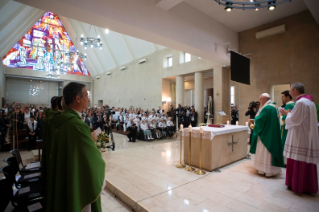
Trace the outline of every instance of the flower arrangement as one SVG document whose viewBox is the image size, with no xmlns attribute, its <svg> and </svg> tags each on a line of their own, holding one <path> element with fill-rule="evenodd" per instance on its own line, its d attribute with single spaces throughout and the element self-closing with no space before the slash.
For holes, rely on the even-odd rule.
<svg viewBox="0 0 319 212">
<path fill-rule="evenodd" d="M 96 141 L 96 145 L 100 151 L 104 152 L 106 147 L 107 147 L 107 143 L 109 143 L 109 137 L 105 132 L 101 132 L 98 136 Z"/>
</svg>

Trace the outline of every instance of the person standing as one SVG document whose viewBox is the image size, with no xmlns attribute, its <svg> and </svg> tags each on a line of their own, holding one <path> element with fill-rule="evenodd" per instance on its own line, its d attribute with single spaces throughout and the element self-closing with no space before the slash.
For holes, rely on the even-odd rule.
<svg viewBox="0 0 319 212">
<path fill-rule="evenodd" d="M 28 129 L 28 135 L 29 141 L 28 143 L 29 147 L 29 151 L 32 151 L 30 150 L 35 149 L 36 145 L 36 139 L 37 133 L 36 135 L 37 129 L 37 123 L 39 122 L 35 121 L 35 118 L 32 114 L 29 118 L 28 125 L 27 123 Z"/>
<path fill-rule="evenodd" d="M 285 105 L 283 109 L 286 110 L 290 110 L 290 111 L 294 108 L 295 104 L 292 100 L 292 96 L 290 95 L 288 90 L 282 92 L 282 103 Z M 284 150 L 284 148 L 287 135 L 287 131 L 285 122 L 286 118 L 286 115 L 281 114 L 280 118 L 281 130 L 281 142 Z"/>
<path fill-rule="evenodd" d="M 315 104 L 311 100 L 305 93 L 304 84 L 299 83 L 292 84 L 289 92 L 292 97 L 296 97 L 296 105 L 292 111 L 282 109 L 280 114 L 286 115 L 286 128 L 288 132 L 285 144 L 284 155 L 287 159 L 286 177 L 286 181 L 285 183 L 287 187 L 292 189 L 295 193 L 301 194 L 304 192 L 314 194 L 318 192 L 318 186 L 317 165 L 319 162 L 319 147 L 317 117 Z"/>
<path fill-rule="evenodd" d="M 231 125 L 236 125 L 236 123 L 238 120 L 237 116 L 238 118 L 238 113 L 235 106 L 232 107 L 231 116 Z"/>
<path fill-rule="evenodd" d="M 280 136 L 280 128 L 278 119 L 278 115 L 276 107 L 270 99 L 270 95 L 264 92 L 260 97 L 260 102 L 262 106 L 260 113 L 256 116 L 254 120 L 249 120 L 255 122 L 255 126 L 253 132 L 252 140 L 251 142 L 250 153 L 255 154 L 254 164 L 254 168 L 257 170 L 258 174 L 264 174 L 268 177 L 276 175 L 282 171 L 280 167 L 284 167 L 283 153 Z"/>
<path fill-rule="evenodd" d="M 87 90 L 85 85 L 75 82 L 71 82 L 63 88 L 63 96 L 66 107 L 60 115 L 53 117 L 50 121 L 55 130 L 55 134 L 54 141 L 52 146 L 49 170 L 48 174 L 50 177 L 47 183 L 48 194 L 46 208 L 46 212 L 55 211 L 66 211 L 70 212 L 87 211 L 102 212 L 100 195 L 104 186 L 105 164 L 100 151 L 98 150 L 90 132 L 90 129 L 86 123 L 81 120 L 81 111 L 88 108 L 89 99 Z"/>
</svg>

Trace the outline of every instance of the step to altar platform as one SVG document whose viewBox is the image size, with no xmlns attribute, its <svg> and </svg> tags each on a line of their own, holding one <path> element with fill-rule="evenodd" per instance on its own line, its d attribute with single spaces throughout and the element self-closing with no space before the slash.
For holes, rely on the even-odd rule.
<svg viewBox="0 0 319 212">
<path fill-rule="evenodd" d="M 181 169 L 174 167 L 179 163 L 180 155 L 180 142 L 178 140 L 168 143 L 151 145 L 132 149 L 120 150 L 113 152 L 107 152 L 102 154 L 106 164 L 106 171 L 105 178 L 107 182 L 106 188 L 118 198 L 131 207 L 136 211 L 205 211 L 203 212 L 212 211 L 211 207 L 221 210 L 230 211 L 235 207 L 237 202 L 235 196 L 246 192 L 251 189 L 250 183 L 258 184 L 267 179 L 256 174 L 251 160 L 244 159 L 233 163 L 222 168 L 220 173 L 214 172 L 208 172 L 204 175 L 200 175 Z M 266 189 L 264 185 L 259 185 Z"/>
</svg>

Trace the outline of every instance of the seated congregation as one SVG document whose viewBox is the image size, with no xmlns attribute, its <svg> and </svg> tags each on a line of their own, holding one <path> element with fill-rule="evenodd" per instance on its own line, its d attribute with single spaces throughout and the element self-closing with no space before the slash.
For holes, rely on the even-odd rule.
<svg viewBox="0 0 319 212">
<path fill-rule="evenodd" d="M 110 108 L 107 106 L 102 107 L 96 107 L 86 110 L 82 111 L 82 120 L 90 127 L 91 131 L 97 130 L 98 128 L 102 131 L 108 132 L 110 128 L 117 132 L 122 132 L 123 134 L 127 134 L 130 142 L 135 142 L 136 139 L 145 140 L 161 139 L 169 137 L 170 138 L 174 135 L 175 131 L 174 117 L 168 117 L 164 114 L 164 110 L 160 107 L 156 112 L 154 108 L 150 111 L 139 108 L 133 109 L 135 108 L 131 106 L 129 110 L 123 108 L 119 108 L 115 109 L 114 107 Z"/>
</svg>

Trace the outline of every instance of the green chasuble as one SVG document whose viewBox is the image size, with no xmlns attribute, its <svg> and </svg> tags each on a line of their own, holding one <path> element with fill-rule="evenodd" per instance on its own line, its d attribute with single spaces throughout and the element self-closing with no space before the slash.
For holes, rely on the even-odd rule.
<svg viewBox="0 0 319 212">
<path fill-rule="evenodd" d="M 43 133 L 44 135 L 43 139 L 42 158 L 41 164 L 42 170 L 42 175 L 43 179 L 45 179 L 47 171 L 48 164 L 50 153 L 50 147 L 51 143 L 50 140 L 54 134 L 53 132 L 54 129 L 50 123 L 50 119 L 57 115 L 61 114 L 61 112 L 53 109 L 48 109 L 43 113 L 45 114 L 44 125 L 44 129 Z"/>
<path fill-rule="evenodd" d="M 63 212 L 81 212 L 87 206 L 91 204 L 91 212 L 102 212 L 100 194 L 102 191 L 105 173 L 105 163 L 100 152 L 92 138 L 88 125 L 82 121 L 77 112 L 67 107 L 59 116 L 53 117 L 50 121 L 56 132 L 51 150 L 48 174 L 49 176 L 47 184 L 48 192 L 47 190 L 48 197 L 46 204 L 46 211 Z"/>
<path fill-rule="evenodd" d="M 281 142 L 284 150 L 284 148 L 286 139 L 288 130 L 285 129 L 286 123 L 285 125 L 286 116 L 284 115 L 282 115 L 282 120 L 284 123 L 285 124 L 281 126 Z M 291 101 L 289 102 L 288 102 L 284 108 L 286 110 L 292 110 L 294 108 L 295 104 L 295 103 Z"/>
<path fill-rule="evenodd" d="M 43 135 L 44 133 L 43 141 L 42 156 L 41 167 L 42 173 L 41 173 L 43 181 L 45 182 L 44 186 L 46 187 L 47 186 L 46 182 L 48 182 L 48 169 L 49 165 L 50 151 L 55 133 L 54 132 L 55 130 L 50 122 L 51 119 L 56 116 L 61 114 L 61 112 L 54 109 L 48 109 L 43 113 L 45 113 L 44 126 L 44 130 Z M 46 205 L 47 195 L 45 192 L 44 205 Z M 45 188 L 46 193 L 47 192 L 47 188 Z"/>
<path fill-rule="evenodd" d="M 317 112 L 317 119 L 319 123 L 319 105 L 315 103 Z"/>
<path fill-rule="evenodd" d="M 259 115 L 255 117 L 255 126 L 253 132 L 250 150 L 250 153 L 255 154 L 257 145 L 257 140 L 259 135 L 261 141 L 266 148 L 272 155 L 272 159 L 271 164 L 277 167 L 284 167 L 283 152 L 280 136 L 280 127 L 277 110 L 274 105 L 265 105 L 262 109 Z"/>
</svg>

